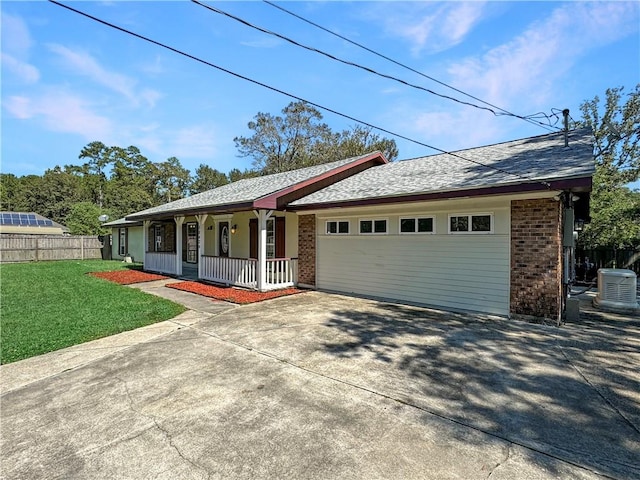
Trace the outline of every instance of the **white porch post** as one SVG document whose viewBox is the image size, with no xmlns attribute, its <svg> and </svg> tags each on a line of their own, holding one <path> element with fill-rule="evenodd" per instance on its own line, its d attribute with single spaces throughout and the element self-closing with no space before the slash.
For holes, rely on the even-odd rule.
<svg viewBox="0 0 640 480">
<path fill-rule="evenodd" d="M 202 258 L 204 255 L 205 231 L 205 224 L 208 214 L 204 214 L 196 215 L 196 217 L 198 224 L 198 278 L 202 277 L 201 273 L 202 265 Z"/>
<path fill-rule="evenodd" d="M 143 270 L 145 270 L 147 265 L 146 256 L 147 256 L 148 244 L 148 232 L 150 225 L 150 221 L 148 220 L 144 220 L 143 223 Z"/>
<path fill-rule="evenodd" d="M 270 210 L 268 211 L 264 210 L 254 211 L 258 219 L 258 268 L 256 273 L 257 275 L 257 288 L 260 292 L 266 290 L 266 266 L 267 254 L 266 250 L 267 226 L 267 221 L 274 211 Z"/>
<path fill-rule="evenodd" d="M 182 226 L 184 222 L 185 218 L 184 216 L 176 216 L 174 218 L 176 225 L 176 233 L 175 237 L 176 241 L 176 268 L 175 268 L 177 277 L 178 276 L 182 275 Z"/>
</svg>

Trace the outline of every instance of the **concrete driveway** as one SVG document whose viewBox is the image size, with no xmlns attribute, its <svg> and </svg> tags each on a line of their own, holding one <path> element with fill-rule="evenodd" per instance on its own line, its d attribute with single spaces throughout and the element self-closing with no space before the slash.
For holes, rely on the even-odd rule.
<svg viewBox="0 0 640 480">
<path fill-rule="evenodd" d="M 451 313 L 316 292 L 311 292 L 211 314 L 190 312 L 189 321 L 61 371 L 31 369 L 33 377 L 2 388 L 2 478 L 171 479 L 268 478 L 274 479 L 387 478 L 537 479 L 542 478 L 640 478 L 640 319 L 586 314 L 581 323 L 561 328 Z M 21 366 L 2 366 L 2 378 Z"/>
</svg>

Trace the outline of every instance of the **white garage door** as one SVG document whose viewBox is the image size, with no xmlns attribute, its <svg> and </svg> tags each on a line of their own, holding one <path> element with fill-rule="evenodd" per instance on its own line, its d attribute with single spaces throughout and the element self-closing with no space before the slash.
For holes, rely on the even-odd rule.
<svg viewBox="0 0 640 480">
<path fill-rule="evenodd" d="M 445 235 L 319 235 L 317 245 L 317 286 L 321 289 L 346 293 L 351 293 L 430 305 L 451 309 L 471 310 L 501 315 L 509 315 L 509 284 L 510 280 L 509 235 Z M 324 222 L 318 229 L 323 232 Z"/>
</svg>

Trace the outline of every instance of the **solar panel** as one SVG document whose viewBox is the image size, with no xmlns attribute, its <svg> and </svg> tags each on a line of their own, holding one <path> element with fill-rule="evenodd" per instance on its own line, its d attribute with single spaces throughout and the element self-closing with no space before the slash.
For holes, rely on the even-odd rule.
<svg viewBox="0 0 640 480">
<path fill-rule="evenodd" d="M 19 214 L 12 213 L 11 216 L 12 219 L 19 219 Z"/>
<path fill-rule="evenodd" d="M 45 220 L 39 220 L 41 219 L 37 220 L 37 224 L 40 225 L 45 225 Z"/>
<path fill-rule="evenodd" d="M 37 225 L 37 220 L 35 218 L 31 219 L 32 218 L 28 219 L 28 224 L 34 226 L 32 225 Z"/>
<path fill-rule="evenodd" d="M 35 214 L 28 214 L 27 217 L 30 220 L 36 220 L 36 218 Z"/>
<path fill-rule="evenodd" d="M 45 226 L 53 226 L 53 222 L 50 220 L 45 220 Z"/>
</svg>

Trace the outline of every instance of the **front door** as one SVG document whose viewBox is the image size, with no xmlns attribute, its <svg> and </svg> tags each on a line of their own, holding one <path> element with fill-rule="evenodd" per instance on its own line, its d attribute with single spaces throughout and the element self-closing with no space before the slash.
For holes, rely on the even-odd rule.
<svg viewBox="0 0 640 480">
<path fill-rule="evenodd" d="M 197 263 L 198 249 L 198 223 L 186 223 L 186 263 Z"/>
<path fill-rule="evenodd" d="M 219 257 L 228 257 L 229 255 L 230 240 L 229 233 L 229 222 L 220 222 L 219 225 Z"/>
</svg>

